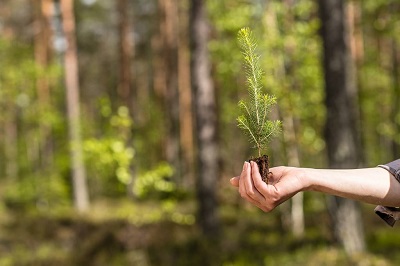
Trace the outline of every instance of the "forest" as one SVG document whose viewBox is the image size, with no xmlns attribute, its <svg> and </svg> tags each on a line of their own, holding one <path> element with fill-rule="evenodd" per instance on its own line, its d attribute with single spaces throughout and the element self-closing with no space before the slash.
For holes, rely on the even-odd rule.
<svg viewBox="0 0 400 266">
<path fill-rule="evenodd" d="M 281 132 L 271 140 L 267 148 L 271 166 L 284 165 L 315 168 L 351 168 L 374 167 L 400 158 L 400 2 L 396 0 L 221 0 L 1 0 L 0 7 L 0 265 L 270 265 L 400 265 L 400 230 L 390 227 L 375 214 L 373 205 L 313 192 L 301 192 L 271 212 L 266 213 L 242 199 L 236 188 L 230 185 L 230 178 L 239 175 L 244 161 L 257 156 L 257 152 L 238 126 L 239 101 L 248 97 L 243 55 L 238 42 L 238 31 L 246 26 L 251 29 L 257 42 L 263 89 L 277 100 L 268 118 L 281 121 Z"/>
</svg>

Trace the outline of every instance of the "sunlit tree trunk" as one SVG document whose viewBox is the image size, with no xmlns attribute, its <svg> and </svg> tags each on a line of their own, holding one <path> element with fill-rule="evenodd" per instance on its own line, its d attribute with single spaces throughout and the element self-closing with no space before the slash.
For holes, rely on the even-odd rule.
<svg viewBox="0 0 400 266">
<path fill-rule="evenodd" d="M 198 175 L 196 188 L 199 206 L 198 215 L 199 224 L 204 234 L 209 237 L 217 236 L 219 229 L 219 219 L 217 213 L 217 198 L 216 194 L 217 188 L 217 182 L 219 174 L 218 157 L 217 124 L 217 116 L 216 107 L 215 90 L 211 75 L 211 68 L 209 54 L 207 46 L 209 38 L 209 27 L 206 15 L 205 1 L 201 0 L 191 0 L 190 22 L 191 44 L 191 67 L 192 84 L 196 123 L 197 161 L 197 169 Z"/>
<path fill-rule="evenodd" d="M 359 0 L 353 1 L 347 1 L 347 13 L 348 27 L 349 48 L 351 56 L 350 65 L 352 78 L 355 86 L 353 86 L 354 89 L 352 98 L 354 98 L 353 102 L 355 103 L 354 107 L 356 114 L 357 125 L 359 129 L 363 128 L 364 118 L 363 113 L 361 109 L 361 103 L 360 101 L 362 92 L 361 91 L 359 84 L 361 84 L 361 80 L 360 69 L 362 65 L 364 58 L 364 50 L 362 26 L 362 15 L 361 4 Z M 360 162 L 365 162 L 366 158 L 364 151 L 365 143 L 364 136 L 361 132 L 358 134 L 359 140 L 356 144 L 359 145 L 358 150 Z"/>
<path fill-rule="evenodd" d="M 52 9 L 52 0 L 33 0 L 34 6 L 35 15 L 34 24 L 34 48 L 35 60 L 38 65 L 43 68 L 46 68 L 50 62 L 51 54 L 50 40 L 51 36 L 50 20 Z M 48 81 L 46 77 L 40 77 L 37 81 L 37 89 L 39 101 L 43 104 L 47 103 L 49 99 L 49 86 Z"/>
<path fill-rule="evenodd" d="M 51 37 L 52 39 L 51 21 L 54 10 L 54 4 L 52 0 L 33 0 L 34 20 L 34 53 L 36 65 L 42 70 L 45 70 L 49 67 L 52 57 Z M 37 154 L 38 155 L 36 168 L 43 169 L 50 169 L 54 156 L 52 146 L 53 141 L 51 135 L 51 128 L 45 123 L 41 123 L 38 129 L 38 136 L 39 134 L 38 142 L 39 142 Z M 36 86 L 38 101 L 40 104 L 40 114 L 44 114 L 49 111 L 50 104 L 50 87 L 49 78 L 46 71 L 37 78 Z"/>
<path fill-rule="evenodd" d="M 321 32 L 323 40 L 324 70 L 326 99 L 327 117 L 325 132 L 329 163 L 329 168 L 354 168 L 359 167 L 359 154 L 357 151 L 357 139 L 354 120 L 356 115 L 351 100 L 354 100 L 352 96 L 353 87 L 349 65 L 350 55 L 346 38 L 345 21 L 345 10 L 343 0 L 320 0 L 319 3 L 322 26 Z M 330 197 L 328 206 L 333 219 L 334 234 L 337 239 L 343 246 L 347 253 L 353 253 L 360 252 L 365 250 L 365 242 L 362 221 L 358 204 L 354 201 L 337 197 Z"/>
<path fill-rule="evenodd" d="M 191 89 L 190 70 L 189 30 L 188 10 L 187 1 L 179 0 L 179 17 L 178 56 L 178 79 L 180 111 L 180 144 L 182 148 L 182 176 L 185 187 L 194 187 L 194 173 L 193 165 L 194 161 L 193 140 L 193 121 Z"/>
<path fill-rule="evenodd" d="M 181 159 L 180 136 L 180 111 L 178 81 L 178 4 L 177 0 L 159 0 L 162 14 L 161 32 L 163 47 L 163 51 L 165 71 L 165 107 L 167 135 L 165 144 L 166 146 L 166 156 L 167 160 L 174 168 L 174 178 L 179 185 L 181 181 Z"/>
<path fill-rule="evenodd" d="M 72 171 L 73 188 L 75 208 L 79 211 L 86 211 L 89 207 L 89 199 L 87 186 L 86 173 L 83 158 L 80 118 L 80 100 L 79 91 L 78 68 L 78 64 L 75 29 L 75 22 L 73 4 L 73 0 L 61 0 L 61 11 L 63 20 L 62 25 L 67 45 L 64 56 L 64 70 L 66 90 L 68 119 L 69 125 L 70 156 Z"/>
</svg>

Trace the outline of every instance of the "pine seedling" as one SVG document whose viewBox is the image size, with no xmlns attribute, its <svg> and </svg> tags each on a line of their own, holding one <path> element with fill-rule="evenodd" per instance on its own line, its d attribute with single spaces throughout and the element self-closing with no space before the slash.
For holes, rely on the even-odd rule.
<svg viewBox="0 0 400 266">
<path fill-rule="evenodd" d="M 239 103 L 241 114 L 237 119 L 238 127 L 244 130 L 249 139 L 249 142 L 253 144 L 253 147 L 258 149 L 259 158 L 254 159 L 259 165 L 261 175 L 263 176 L 262 171 L 264 167 L 267 172 L 264 175 L 263 180 L 266 181 L 268 173 L 268 155 L 261 156 L 262 152 L 266 151 L 271 138 L 278 135 L 281 130 L 281 121 L 272 121 L 268 119 L 268 115 L 271 111 L 271 107 L 276 103 L 276 98 L 273 96 L 263 92 L 263 86 L 262 84 L 264 73 L 260 66 L 260 55 L 257 54 L 257 43 L 250 28 L 242 28 L 238 33 L 238 40 L 244 59 L 245 70 L 247 82 L 246 81 L 249 96 L 249 100 L 240 100 Z M 263 156 L 266 161 L 266 166 L 260 166 L 258 162 Z"/>
</svg>

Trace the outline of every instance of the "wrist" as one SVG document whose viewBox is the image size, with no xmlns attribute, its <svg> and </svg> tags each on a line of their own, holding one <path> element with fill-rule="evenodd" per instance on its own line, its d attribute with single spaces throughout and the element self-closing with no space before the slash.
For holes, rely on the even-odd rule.
<svg viewBox="0 0 400 266">
<path fill-rule="evenodd" d="M 299 179 L 301 180 L 302 186 L 303 187 L 302 191 L 313 191 L 317 190 L 316 180 L 315 176 L 316 177 L 315 171 L 317 171 L 317 169 L 305 168 L 299 168 Z"/>
</svg>

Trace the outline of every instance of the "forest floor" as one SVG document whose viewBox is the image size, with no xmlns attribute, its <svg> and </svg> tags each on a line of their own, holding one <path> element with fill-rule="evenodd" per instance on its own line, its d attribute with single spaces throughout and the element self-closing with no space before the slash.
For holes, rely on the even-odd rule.
<svg viewBox="0 0 400 266">
<path fill-rule="evenodd" d="M 222 232 L 220 237 L 207 241 L 200 233 L 195 225 L 194 212 L 194 203 L 187 200 L 181 203 L 172 201 L 158 202 L 133 202 L 125 200 L 106 200 L 95 202 L 92 206 L 91 211 L 82 216 L 67 208 L 54 210 L 11 210 L 3 206 L 0 210 L 0 265 L 136 265 L 140 266 L 155 265 L 310 265 L 400 265 L 400 253 L 394 252 L 400 248 L 400 233 L 398 229 L 389 227 L 374 217 L 372 206 L 363 206 L 368 252 L 350 257 L 333 243 L 328 224 L 329 220 L 326 213 L 319 211 L 314 213 L 308 209 L 306 218 L 307 228 L 304 238 L 296 239 L 283 228 L 279 210 L 266 214 L 251 206 L 244 204 L 238 199 L 235 204 L 221 206 L 220 211 Z"/>
</svg>

